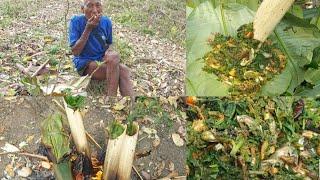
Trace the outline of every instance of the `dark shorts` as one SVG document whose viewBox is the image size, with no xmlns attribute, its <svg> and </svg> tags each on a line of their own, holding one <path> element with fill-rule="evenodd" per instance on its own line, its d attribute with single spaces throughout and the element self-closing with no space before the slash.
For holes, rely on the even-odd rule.
<svg viewBox="0 0 320 180">
<path fill-rule="evenodd" d="M 87 69 L 89 62 L 88 62 L 84 67 L 79 70 L 77 70 L 77 72 L 80 76 L 84 76 L 85 70 Z"/>
<path fill-rule="evenodd" d="M 96 62 L 96 60 L 89 60 L 87 63 L 82 69 L 78 70 L 77 69 L 77 73 L 81 76 L 85 76 L 87 74 L 84 74 L 85 72 L 88 67 L 89 63 L 92 61 Z"/>
</svg>

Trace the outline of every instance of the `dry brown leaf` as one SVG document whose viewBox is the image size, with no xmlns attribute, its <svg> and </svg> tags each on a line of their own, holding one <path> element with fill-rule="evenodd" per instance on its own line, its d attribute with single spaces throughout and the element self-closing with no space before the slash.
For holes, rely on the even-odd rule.
<svg viewBox="0 0 320 180">
<path fill-rule="evenodd" d="M 149 156 L 151 152 L 151 149 L 148 148 L 145 148 L 137 150 L 135 154 L 136 158 L 141 158 L 142 157 Z"/>
<path fill-rule="evenodd" d="M 153 147 L 155 148 L 159 146 L 161 141 L 160 138 L 155 138 L 152 143 Z"/>
<path fill-rule="evenodd" d="M 192 127 L 195 131 L 200 132 L 204 131 L 208 128 L 207 127 L 205 124 L 203 118 L 201 121 L 200 119 L 198 120 L 193 121 Z"/>
<path fill-rule="evenodd" d="M 160 177 L 162 173 L 165 168 L 165 161 L 161 161 L 161 163 L 157 163 L 156 167 L 157 165 L 156 170 L 157 168 L 156 174 L 157 178 L 159 175 Z"/>
<path fill-rule="evenodd" d="M 2 147 L 0 148 L 6 152 L 16 152 L 20 151 L 19 148 L 18 148 L 15 146 L 6 142 L 4 147 Z"/>
<path fill-rule="evenodd" d="M 186 130 L 184 126 L 180 126 L 178 129 L 177 133 L 178 131 L 178 133 L 181 137 L 185 137 L 186 135 Z"/>
<path fill-rule="evenodd" d="M 11 177 L 15 176 L 14 175 L 14 173 L 13 166 L 11 164 L 8 164 L 5 168 L 5 172 Z"/>
<path fill-rule="evenodd" d="M 41 167 L 42 167 L 46 169 L 50 169 L 51 168 L 51 164 L 49 162 L 45 161 L 41 161 Z"/>
<path fill-rule="evenodd" d="M 123 104 L 117 103 L 116 103 L 114 107 L 113 105 L 113 109 L 117 111 L 123 110 L 125 107 Z"/>
<path fill-rule="evenodd" d="M 169 98 L 168 96 L 168 101 L 170 105 L 175 106 L 173 107 L 177 108 L 177 100 L 179 97 L 170 96 Z"/>
<path fill-rule="evenodd" d="M 170 173 L 171 171 L 172 173 L 175 169 L 175 166 L 173 162 L 171 160 L 168 165 Z"/>
<path fill-rule="evenodd" d="M 261 147 L 261 153 L 260 151 L 261 155 L 261 160 L 264 160 L 265 158 L 265 154 L 267 149 L 269 145 L 268 141 L 264 141 Z"/>
<path fill-rule="evenodd" d="M 180 147 L 184 145 L 184 141 L 180 136 L 179 134 L 173 133 L 172 136 L 173 142 L 174 142 L 176 146 Z"/>
<path fill-rule="evenodd" d="M 141 171 L 141 173 L 142 177 L 146 180 L 151 180 L 151 177 L 149 173 L 145 171 Z"/>
<path fill-rule="evenodd" d="M 34 139 L 35 135 L 30 135 L 32 136 L 28 136 L 28 138 L 26 140 L 27 143 L 32 143 L 30 142 Z"/>
<path fill-rule="evenodd" d="M 18 176 L 23 177 L 27 177 L 31 175 L 32 173 L 32 172 L 31 168 L 27 167 L 22 167 L 21 169 L 17 171 Z"/>
</svg>

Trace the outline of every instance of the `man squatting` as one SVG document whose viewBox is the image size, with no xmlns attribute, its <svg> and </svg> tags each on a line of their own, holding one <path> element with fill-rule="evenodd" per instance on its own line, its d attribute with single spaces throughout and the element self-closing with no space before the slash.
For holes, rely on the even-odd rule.
<svg viewBox="0 0 320 180">
<path fill-rule="evenodd" d="M 112 24 L 110 18 L 102 15 L 102 5 L 101 0 L 83 0 L 81 7 L 82 14 L 73 16 L 71 19 L 69 29 L 69 41 L 73 56 L 73 61 L 78 73 L 82 76 L 89 74 L 90 76 L 92 73 L 92 79 L 99 80 L 106 80 L 106 96 L 116 96 L 117 94 L 118 86 L 122 96 L 133 96 L 133 86 L 130 77 L 130 71 L 128 67 L 120 63 L 119 54 L 114 51 L 109 47 L 112 43 Z M 99 67 L 97 61 L 103 62 Z"/>
</svg>

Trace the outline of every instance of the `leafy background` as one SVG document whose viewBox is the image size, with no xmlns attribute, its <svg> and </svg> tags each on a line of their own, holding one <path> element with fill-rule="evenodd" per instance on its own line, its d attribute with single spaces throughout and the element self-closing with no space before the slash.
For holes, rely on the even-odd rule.
<svg viewBox="0 0 320 180">
<path fill-rule="evenodd" d="M 302 2 L 297 1 L 277 26 L 274 31 L 270 36 L 273 41 L 288 57 L 288 62 L 284 71 L 266 84 L 262 88 L 258 95 L 265 95 L 270 96 L 285 95 L 320 96 L 320 71 L 319 67 L 320 57 L 320 23 L 319 25 L 320 12 L 319 8 L 306 9 L 301 6 Z M 260 2 L 259 0 L 227 0 L 223 1 L 213 0 L 187 0 L 187 42 L 187 72 L 186 91 L 187 95 L 208 96 L 224 96 L 229 94 L 227 85 L 218 81 L 216 76 L 202 71 L 204 61 L 200 58 L 210 49 L 206 42 L 210 34 L 217 32 L 232 36 L 236 34 L 236 30 L 242 25 L 253 21 L 254 16 Z"/>
</svg>

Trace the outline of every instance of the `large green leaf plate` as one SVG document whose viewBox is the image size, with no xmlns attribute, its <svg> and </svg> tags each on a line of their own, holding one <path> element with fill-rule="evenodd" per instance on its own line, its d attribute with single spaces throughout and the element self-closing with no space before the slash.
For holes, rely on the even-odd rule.
<svg viewBox="0 0 320 180">
<path fill-rule="evenodd" d="M 202 71 L 203 63 L 200 59 L 207 52 L 211 50 L 207 44 L 207 40 L 210 34 L 218 32 L 227 35 L 235 36 L 237 30 L 241 25 L 252 22 L 255 13 L 246 6 L 234 3 L 216 5 L 210 1 L 206 1 L 197 6 L 188 16 L 187 21 L 187 68 L 186 91 L 187 95 L 210 96 L 223 96 L 228 95 L 228 87 L 222 83 L 218 81 L 215 75 L 209 74 Z M 263 86 L 259 95 L 275 96 L 285 94 L 289 94 L 293 95 L 295 88 L 301 84 L 305 78 L 306 65 L 312 63 L 313 51 L 315 48 L 320 46 L 320 33 L 316 26 L 311 25 L 300 19 L 289 15 L 287 16 L 279 23 L 271 37 L 273 41 L 288 56 L 288 62 L 284 71 L 273 79 Z"/>
</svg>

